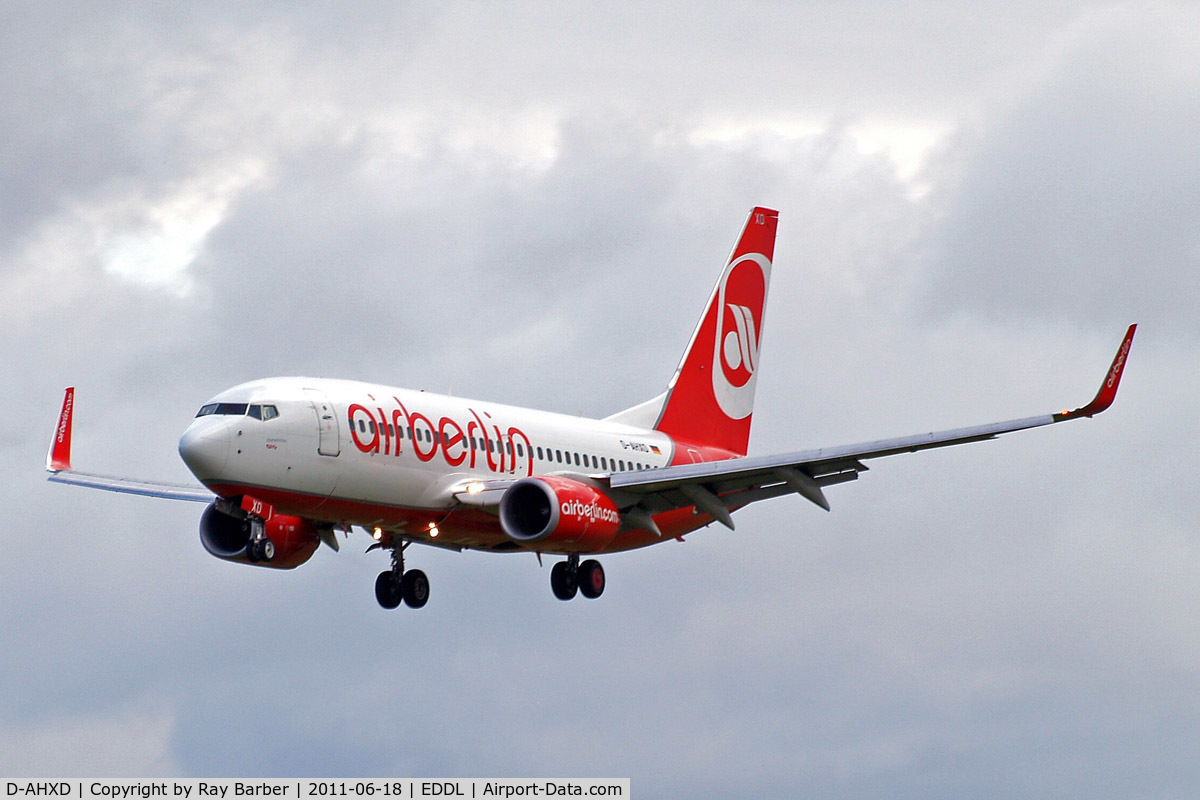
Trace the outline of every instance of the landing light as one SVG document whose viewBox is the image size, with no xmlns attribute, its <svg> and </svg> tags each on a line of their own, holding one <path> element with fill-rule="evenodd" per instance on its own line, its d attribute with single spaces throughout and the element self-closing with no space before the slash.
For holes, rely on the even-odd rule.
<svg viewBox="0 0 1200 800">
<path fill-rule="evenodd" d="M 467 493 L 472 495 L 481 493 L 485 488 L 483 483 L 478 481 L 472 481 L 467 484 L 466 489 Z"/>
<path fill-rule="evenodd" d="M 429 534 L 431 538 L 436 538 L 439 534 L 439 530 L 436 523 L 432 522 L 429 525 Z"/>
<path fill-rule="evenodd" d="M 381 528 L 376 527 L 372 533 L 374 540 L 378 541 L 382 539 L 383 532 Z"/>
</svg>

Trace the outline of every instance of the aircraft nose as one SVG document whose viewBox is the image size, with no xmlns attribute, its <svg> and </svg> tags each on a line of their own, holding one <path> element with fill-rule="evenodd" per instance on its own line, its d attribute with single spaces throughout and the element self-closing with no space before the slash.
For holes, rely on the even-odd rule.
<svg viewBox="0 0 1200 800">
<path fill-rule="evenodd" d="M 202 482 L 221 477 L 227 461 L 230 447 L 230 433 L 225 421 L 219 418 L 203 417 L 195 420 L 183 434 L 179 443 L 179 452 L 182 459 L 194 475 Z"/>
</svg>

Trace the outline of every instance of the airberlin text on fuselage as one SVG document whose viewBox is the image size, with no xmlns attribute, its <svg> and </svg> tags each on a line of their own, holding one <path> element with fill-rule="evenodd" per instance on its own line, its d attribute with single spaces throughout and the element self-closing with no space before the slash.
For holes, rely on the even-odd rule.
<svg viewBox="0 0 1200 800">
<path fill-rule="evenodd" d="M 416 458 L 424 462 L 432 461 L 439 454 L 451 468 L 465 465 L 471 469 L 485 469 L 499 473 L 516 471 L 518 458 L 525 463 L 526 474 L 533 473 L 533 455 L 528 436 L 519 428 L 512 426 L 503 429 L 493 421 L 489 413 L 466 409 L 471 418 L 464 423 L 447 416 L 441 416 L 435 425 L 431 418 L 417 411 L 410 412 L 397 397 L 391 397 L 396 408 L 387 409 L 375 403 L 374 408 L 358 403 L 351 404 L 347 411 L 352 439 L 360 452 L 399 456 L 403 449 L 402 429 L 418 434 L 408 439 Z M 365 432 L 358 427 L 359 420 L 364 422 Z"/>
</svg>

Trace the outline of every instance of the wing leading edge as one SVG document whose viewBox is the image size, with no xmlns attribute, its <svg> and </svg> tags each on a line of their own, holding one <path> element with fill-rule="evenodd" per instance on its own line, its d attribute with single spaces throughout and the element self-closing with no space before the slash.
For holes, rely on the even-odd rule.
<svg viewBox="0 0 1200 800">
<path fill-rule="evenodd" d="M 692 505 L 733 529 L 729 511 L 757 501 L 795 492 L 829 511 L 823 487 L 857 479 L 859 473 L 869 470 L 863 461 L 880 457 L 992 439 L 1003 434 L 1099 414 L 1113 404 L 1137 325 L 1130 325 L 1096 397 L 1088 404 L 1071 411 L 851 445 L 766 456 L 672 466 L 661 469 L 612 474 L 608 479 L 612 489 L 635 498 L 637 507 L 652 514 Z"/>
</svg>

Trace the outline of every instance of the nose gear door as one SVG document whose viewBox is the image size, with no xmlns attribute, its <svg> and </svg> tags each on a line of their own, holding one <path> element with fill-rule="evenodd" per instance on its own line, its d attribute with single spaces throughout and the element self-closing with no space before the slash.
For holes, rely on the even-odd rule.
<svg viewBox="0 0 1200 800">
<path fill-rule="evenodd" d="M 304 391 L 311 403 L 316 416 L 319 434 L 318 453 L 324 456 L 337 457 L 340 453 L 340 442 L 339 429 L 333 407 L 324 392 L 306 387 Z"/>
</svg>

